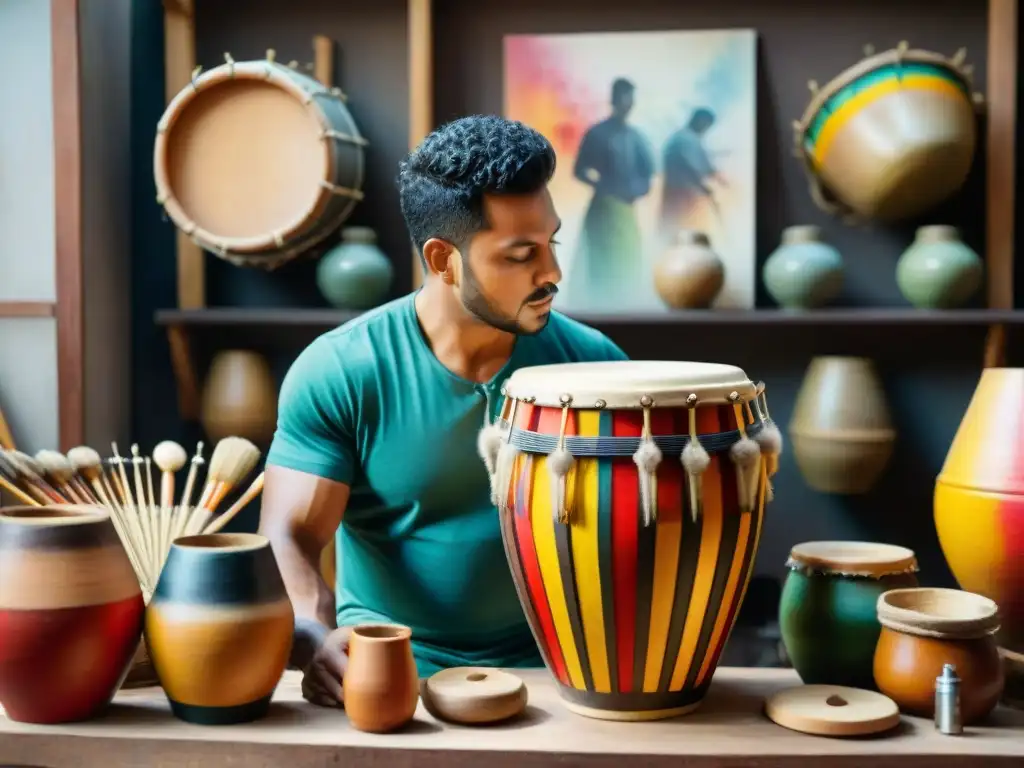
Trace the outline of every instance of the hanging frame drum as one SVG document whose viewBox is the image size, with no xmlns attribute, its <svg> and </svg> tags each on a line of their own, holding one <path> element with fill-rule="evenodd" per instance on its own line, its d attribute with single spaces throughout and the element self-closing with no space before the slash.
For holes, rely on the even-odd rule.
<svg viewBox="0 0 1024 768">
<path fill-rule="evenodd" d="M 795 154 L 804 162 L 814 202 L 825 211 L 854 219 L 903 220 L 921 214 L 950 197 L 962 186 L 973 164 L 977 140 L 977 107 L 983 98 L 972 92 L 971 68 L 965 65 L 966 51 L 962 49 L 951 58 L 924 50 L 911 50 L 905 41 L 893 49 L 872 55 L 841 73 L 821 89 L 811 80 L 812 98 L 802 118 L 794 123 Z"/>
<path fill-rule="evenodd" d="M 236 265 L 271 270 L 298 257 L 336 231 L 363 197 L 366 145 L 339 89 L 328 88 L 309 76 L 275 62 L 271 51 L 265 60 L 236 62 L 226 55 L 226 63 L 200 75 L 198 68 L 190 83 L 173 98 L 158 124 L 154 155 L 154 173 L 158 200 L 173 223 L 203 248 Z"/>
</svg>

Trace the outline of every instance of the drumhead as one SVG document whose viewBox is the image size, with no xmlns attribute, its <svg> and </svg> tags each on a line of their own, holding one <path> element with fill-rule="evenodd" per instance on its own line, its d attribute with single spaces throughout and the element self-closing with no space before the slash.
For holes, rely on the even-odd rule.
<svg viewBox="0 0 1024 768">
<path fill-rule="evenodd" d="M 870 542 L 848 541 L 816 541 L 797 544 L 790 551 L 790 567 L 803 567 L 828 573 L 877 577 L 918 570 L 914 551 L 901 546 Z"/>
<path fill-rule="evenodd" d="M 555 364 L 523 368 L 514 372 L 505 385 L 506 394 L 520 400 L 534 399 L 534 404 L 560 408 L 565 395 L 570 396 L 573 408 L 604 407 L 618 409 L 642 408 L 641 397 L 652 397 L 654 407 L 684 407 L 690 394 L 696 394 L 699 404 L 730 402 L 730 395 L 735 392 L 741 402 L 755 399 L 759 389 L 739 367 L 715 363 L 668 361 L 606 361 L 601 362 Z"/>
<path fill-rule="evenodd" d="M 269 232 L 289 232 L 304 220 L 317 203 L 321 182 L 327 175 L 328 156 L 320 136 L 323 129 L 313 113 L 289 92 L 263 79 L 229 79 L 200 90 L 182 109 L 167 136 L 166 165 L 170 193 L 197 227 L 211 234 L 212 238 L 231 241 L 233 249 L 240 249 L 237 241 L 256 240 L 265 241 Z"/>
</svg>

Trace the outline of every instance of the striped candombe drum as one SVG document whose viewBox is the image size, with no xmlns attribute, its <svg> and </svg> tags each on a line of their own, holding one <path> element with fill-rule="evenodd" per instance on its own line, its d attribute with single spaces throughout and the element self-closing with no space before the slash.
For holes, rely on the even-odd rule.
<svg viewBox="0 0 1024 768">
<path fill-rule="evenodd" d="M 646 720 L 675 716 L 696 708 L 703 699 L 742 602 L 753 567 L 782 437 L 767 415 L 762 388 L 736 367 L 705 363 L 628 361 L 541 366 L 517 370 L 505 385 L 502 418 L 482 434 L 481 451 L 489 466 L 508 560 L 527 619 L 566 706 L 579 714 L 605 719 Z"/>
<path fill-rule="evenodd" d="M 301 255 L 337 230 L 363 197 L 365 141 L 346 105 L 343 93 L 274 60 L 271 50 L 265 60 L 236 62 L 226 55 L 227 62 L 200 75 L 197 71 L 191 82 L 174 97 L 158 124 L 154 152 L 154 175 L 158 202 L 176 226 L 199 245 L 235 265 L 271 270 Z"/>
<path fill-rule="evenodd" d="M 962 186 L 973 164 L 977 135 L 975 102 L 982 98 L 972 93 L 971 69 L 965 65 L 966 51 L 962 50 L 951 58 L 933 52 L 911 49 L 903 42 L 897 48 L 871 55 L 838 75 L 821 90 L 812 82 L 813 96 L 801 119 L 794 124 L 797 155 L 804 160 L 814 201 L 824 210 L 864 219 L 902 220 L 923 213 L 955 193 Z"/>
</svg>

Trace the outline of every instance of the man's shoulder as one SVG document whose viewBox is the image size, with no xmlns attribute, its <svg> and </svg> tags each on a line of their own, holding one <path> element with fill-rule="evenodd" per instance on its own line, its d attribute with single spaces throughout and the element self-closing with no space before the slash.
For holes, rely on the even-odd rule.
<svg viewBox="0 0 1024 768">
<path fill-rule="evenodd" d="M 541 347 L 540 354 L 552 362 L 585 362 L 627 359 L 625 353 L 609 338 L 603 333 L 561 313 L 552 310 L 547 327 L 536 338 Z"/>
<path fill-rule="evenodd" d="M 381 352 L 392 349 L 396 334 L 402 333 L 409 302 L 413 301 L 412 294 L 388 302 L 372 309 L 317 337 L 299 355 L 291 367 L 307 381 L 328 378 L 336 382 L 357 380 L 374 373 L 377 369 Z"/>
</svg>

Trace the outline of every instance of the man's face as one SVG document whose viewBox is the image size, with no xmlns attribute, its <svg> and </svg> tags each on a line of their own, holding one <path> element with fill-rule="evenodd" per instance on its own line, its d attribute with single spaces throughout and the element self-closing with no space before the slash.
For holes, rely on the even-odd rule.
<svg viewBox="0 0 1024 768">
<path fill-rule="evenodd" d="M 613 113 L 620 117 L 626 117 L 632 110 L 634 103 L 634 94 L 632 90 L 624 89 L 615 94 L 612 101 Z"/>
<path fill-rule="evenodd" d="M 489 226 L 475 235 L 461 259 L 459 287 L 460 298 L 467 311 L 483 322 L 495 328 L 518 335 L 535 335 L 547 325 L 555 293 L 562 276 L 555 253 L 555 236 L 561 224 L 548 191 L 544 190 L 535 194 L 516 196 L 485 196 L 484 214 Z"/>
</svg>

